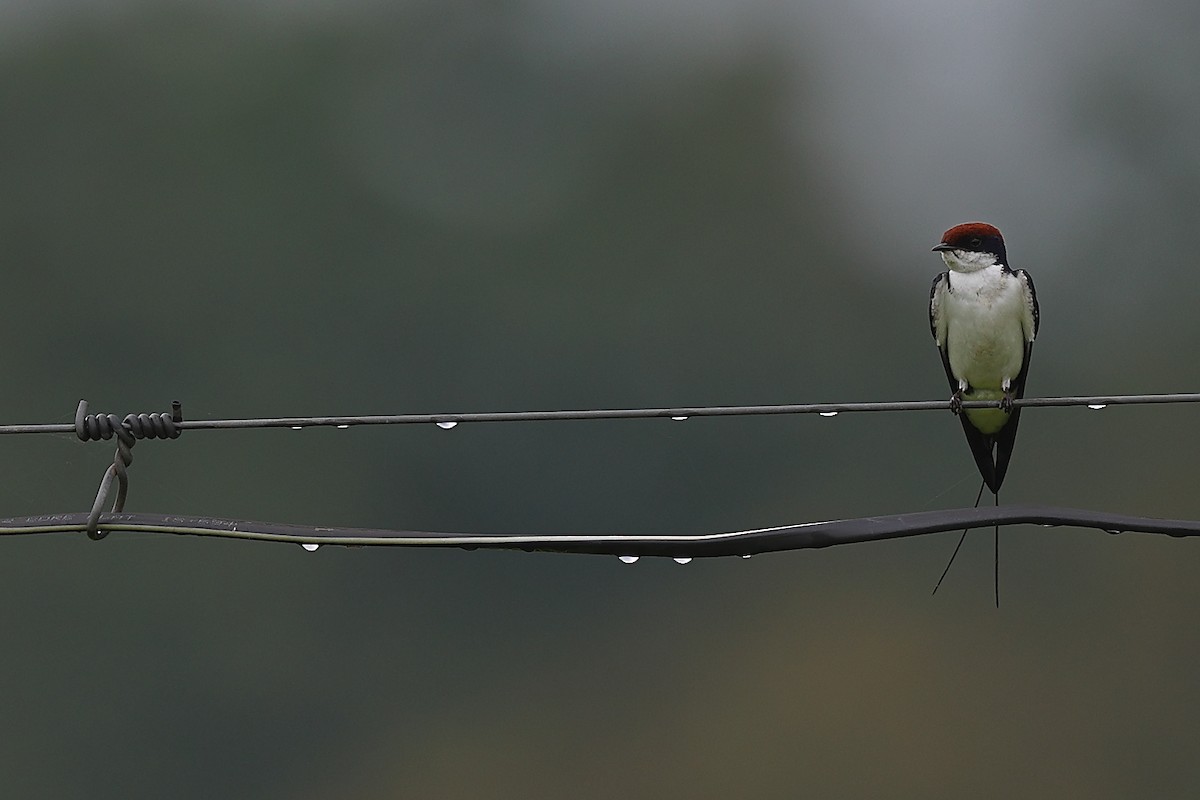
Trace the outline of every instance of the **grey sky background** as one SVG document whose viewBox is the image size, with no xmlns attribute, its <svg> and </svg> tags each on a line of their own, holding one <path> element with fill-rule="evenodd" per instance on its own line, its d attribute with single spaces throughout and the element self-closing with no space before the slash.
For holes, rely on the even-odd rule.
<svg viewBox="0 0 1200 800">
<path fill-rule="evenodd" d="M 5 421 L 69 421 L 80 396 L 104 412 L 165 410 L 176 397 L 189 417 L 416 412 L 942 398 L 946 388 L 925 315 L 942 230 L 978 218 L 1004 230 L 1013 263 L 1034 275 L 1044 318 L 1028 384 L 1031 395 L 1192 391 L 1200 384 L 1193 235 L 1200 182 L 1197 11 L 1182 4 L 623 2 L 599 3 L 0 3 L 0 249 L 6 268 L 1 320 Z M 331 797 L 1189 797 L 1195 793 L 1196 546 L 1189 541 L 1022 527 L 1002 535 L 1002 609 L 991 608 L 991 537 L 973 534 L 937 598 L 927 596 L 955 542 L 952 535 L 755 558 L 676 563 L 524 554 L 345 551 L 131 536 L 9 539 L 0 558 L 7 785 L 16 796 Z M 947 414 L 876 415 L 306 431 L 200 432 L 136 447 L 129 509 L 297 522 L 441 530 L 654 533 L 721 530 L 970 504 L 978 480 L 957 422 Z M 1034 410 L 1026 415 L 1002 499 L 1194 519 L 1195 413 L 1193 407 Z M 63 437 L 8 438 L 4 511 L 10 515 L 87 509 L 112 449 Z"/>
</svg>

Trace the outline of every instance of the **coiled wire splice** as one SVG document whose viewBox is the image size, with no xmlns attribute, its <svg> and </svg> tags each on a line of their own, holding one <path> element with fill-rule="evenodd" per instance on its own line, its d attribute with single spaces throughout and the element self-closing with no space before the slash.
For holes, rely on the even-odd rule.
<svg viewBox="0 0 1200 800">
<path fill-rule="evenodd" d="M 111 493 L 114 477 L 118 483 L 117 493 L 110 510 L 110 514 L 123 511 L 128 489 L 127 467 L 132 463 L 132 448 L 138 439 L 176 439 L 183 430 L 176 425 L 183 421 L 181 403 L 173 400 L 170 412 L 127 414 L 123 419 L 114 414 L 89 414 L 87 400 L 80 400 L 75 417 L 75 433 L 81 441 L 109 440 L 115 435 L 117 439 L 117 447 L 113 461 L 104 474 L 87 521 L 87 536 L 93 540 L 101 540 L 107 533 L 99 531 L 99 521 L 103 507 Z"/>
</svg>

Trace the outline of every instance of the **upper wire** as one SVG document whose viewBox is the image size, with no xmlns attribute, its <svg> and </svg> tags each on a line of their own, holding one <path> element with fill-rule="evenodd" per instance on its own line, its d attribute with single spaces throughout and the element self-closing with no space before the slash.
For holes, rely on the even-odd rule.
<svg viewBox="0 0 1200 800">
<path fill-rule="evenodd" d="M 815 403 L 772 405 L 710 406 L 540 411 L 448 413 L 417 413 L 382 415 L 268 417 L 233 419 L 185 420 L 174 423 L 178 430 L 331 427 L 436 423 L 448 428 L 460 423 L 654 418 L 681 419 L 695 417 L 817 414 L 828 416 L 844 413 L 930 411 L 950 409 L 949 400 L 921 401 Z M 1111 405 L 1138 405 L 1200 402 L 1200 393 L 1167 393 L 1159 394 L 1075 396 L 1026 398 L 1014 401 L 1014 407 L 1057 407 L 1084 406 L 1099 408 Z M 75 423 L 0 424 L 0 435 L 20 434 L 75 433 Z M 999 408 L 999 401 L 964 401 L 961 408 Z"/>
</svg>

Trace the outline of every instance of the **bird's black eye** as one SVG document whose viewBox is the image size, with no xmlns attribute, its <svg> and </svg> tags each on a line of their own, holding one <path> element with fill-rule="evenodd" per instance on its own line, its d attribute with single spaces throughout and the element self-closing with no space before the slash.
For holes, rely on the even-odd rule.
<svg viewBox="0 0 1200 800">
<path fill-rule="evenodd" d="M 979 237 L 974 237 L 968 242 L 972 248 L 979 248 L 982 244 L 982 239 Z"/>
</svg>

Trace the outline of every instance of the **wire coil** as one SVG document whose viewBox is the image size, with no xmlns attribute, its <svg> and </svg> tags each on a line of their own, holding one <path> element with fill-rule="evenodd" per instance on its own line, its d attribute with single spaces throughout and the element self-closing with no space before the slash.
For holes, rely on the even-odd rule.
<svg viewBox="0 0 1200 800">
<path fill-rule="evenodd" d="M 180 402 L 174 400 L 171 412 L 128 414 L 123 418 L 115 414 L 89 414 L 87 400 L 80 400 L 75 417 L 75 433 L 82 442 L 108 440 L 115 436 L 130 447 L 135 439 L 176 439 L 183 430 L 175 424 L 183 421 Z"/>
<path fill-rule="evenodd" d="M 177 439 L 182 430 L 177 424 L 183 421 L 181 403 L 173 400 L 170 412 L 127 414 L 123 419 L 115 414 L 90 414 L 87 400 L 80 400 L 75 415 L 75 433 L 82 442 L 108 440 L 116 436 L 118 445 L 112 462 L 104 474 L 87 521 L 87 536 L 93 540 L 103 539 L 108 533 L 99 529 L 99 521 L 105 504 L 112 491 L 113 479 L 117 481 L 119 487 L 109 513 L 118 513 L 123 511 L 128 491 L 127 469 L 133 462 L 132 448 L 138 439 Z"/>
</svg>

